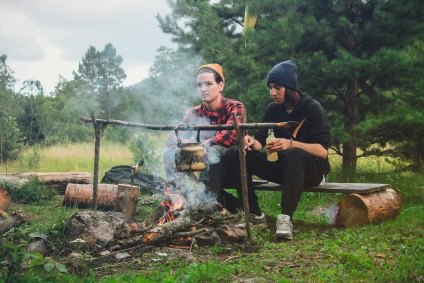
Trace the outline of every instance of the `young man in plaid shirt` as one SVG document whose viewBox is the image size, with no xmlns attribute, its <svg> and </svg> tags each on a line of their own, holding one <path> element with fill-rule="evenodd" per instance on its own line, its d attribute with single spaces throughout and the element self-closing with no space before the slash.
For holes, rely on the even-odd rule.
<svg viewBox="0 0 424 283">
<path fill-rule="evenodd" d="M 233 99 L 225 98 L 222 94 L 225 84 L 225 80 L 222 68 L 219 64 L 207 64 L 200 67 L 197 72 L 197 87 L 203 103 L 188 110 L 181 124 L 211 125 L 228 124 L 234 124 L 232 112 L 236 112 L 238 121 L 240 124 L 244 113 L 244 104 Z M 200 175 L 200 181 L 204 182 L 208 191 L 216 195 L 217 200 L 225 206 L 232 212 L 236 212 L 236 208 L 240 208 L 240 200 L 222 190 L 225 182 L 225 154 L 229 148 L 238 144 L 235 130 L 218 130 L 216 131 L 200 131 L 199 140 L 205 148 L 208 154 L 206 159 L 207 167 Z M 177 145 L 176 133 L 171 133 L 167 140 L 167 149 L 164 154 L 164 162 L 167 179 L 181 190 L 185 191 L 185 184 L 184 173 L 177 172 L 174 165 L 175 155 L 175 149 Z M 193 131 L 180 131 L 179 136 L 182 143 L 192 142 L 192 138 L 198 133 Z"/>
</svg>

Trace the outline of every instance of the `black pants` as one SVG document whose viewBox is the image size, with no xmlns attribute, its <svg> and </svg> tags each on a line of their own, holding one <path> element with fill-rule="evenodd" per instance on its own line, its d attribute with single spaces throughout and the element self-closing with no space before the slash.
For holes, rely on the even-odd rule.
<svg viewBox="0 0 424 283">
<path fill-rule="evenodd" d="M 288 150 L 279 152 L 279 157 L 277 161 L 273 162 L 268 161 L 265 153 L 254 151 L 247 151 L 246 156 L 246 161 L 249 207 L 251 212 L 260 215 L 260 210 L 256 195 L 253 188 L 252 174 L 262 179 L 277 183 L 283 186 L 281 201 L 281 213 L 292 217 L 300 200 L 303 187 L 317 185 L 322 181 L 323 175 L 323 169 L 318 160 L 311 154 L 299 148 L 292 148 Z M 235 165 L 227 166 L 229 170 L 227 173 L 236 184 L 237 192 L 241 195 L 240 165 L 238 151 L 234 150 L 229 155 L 230 162 Z"/>
</svg>

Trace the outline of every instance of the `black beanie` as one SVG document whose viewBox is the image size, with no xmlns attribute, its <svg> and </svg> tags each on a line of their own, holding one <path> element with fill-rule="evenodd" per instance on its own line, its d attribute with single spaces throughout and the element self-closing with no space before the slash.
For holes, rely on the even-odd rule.
<svg viewBox="0 0 424 283">
<path fill-rule="evenodd" d="M 267 77 L 267 85 L 269 85 L 269 83 L 276 83 L 276 84 L 284 86 L 294 90 L 298 90 L 297 71 L 297 66 L 294 64 L 289 60 L 280 63 L 274 66 L 269 73 Z"/>
</svg>

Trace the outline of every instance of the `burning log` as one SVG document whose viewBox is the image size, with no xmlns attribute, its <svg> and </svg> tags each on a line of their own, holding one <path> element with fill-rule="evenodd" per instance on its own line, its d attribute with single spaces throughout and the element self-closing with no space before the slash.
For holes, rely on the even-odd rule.
<svg viewBox="0 0 424 283">
<path fill-rule="evenodd" d="M 147 245 L 149 244 L 151 245 L 156 244 L 162 241 L 172 239 L 175 233 L 188 230 L 192 226 L 190 217 L 187 212 L 182 212 L 179 217 L 171 221 L 155 227 L 144 234 L 142 238 L 142 243 Z"/>
<path fill-rule="evenodd" d="M 177 194 L 173 194 L 167 193 L 164 201 L 162 201 L 160 205 L 156 207 L 156 209 L 148 216 L 146 218 L 143 222 L 144 226 L 148 227 L 149 226 L 160 225 L 166 222 L 171 221 L 175 218 L 175 215 L 182 207 L 184 200 L 181 195 Z"/>
<path fill-rule="evenodd" d="M 9 217 L 8 217 L 2 220 L 0 220 L 0 234 L 3 234 L 10 230 L 11 228 L 18 227 L 24 223 L 26 221 L 21 213 L 13 212 L 12 213 Z"/>
</svg>

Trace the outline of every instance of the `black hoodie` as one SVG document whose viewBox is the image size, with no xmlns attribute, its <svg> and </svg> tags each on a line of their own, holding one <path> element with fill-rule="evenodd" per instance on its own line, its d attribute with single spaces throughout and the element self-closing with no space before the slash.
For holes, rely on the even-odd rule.
<svg viewBox="0 0 424 283">
<path fill-rule="evenodd" d="M 305 119 L 297 134 L 296 138 L 293 137 L 293 133 L 297 127 L 296 125 L 288 129 L 279 128 L 274 130 L 275 137 L 280 138 L 292 139 L 300 142 L 313 144 L 318 143 L 328 150 L 330 139 L 330 126 L 324 109 L 319 102 L 313 99 L 308 94 L 303 94 L 300 102 L 296 105 L 291 113 L 288 113 L 283 104 L 278 104 L 274 102 L 270 103 L 265 110 L 262 122 L 267 123 L 294 121 L 300 122 Z M 258 129 L 255 135 L 255 139 L 259 141 L 264 147 L 268 134 L 268 129 Z M 326 176 L 329 170 L 329 165 L 327 157 L 324 161 L 324 170 Z"/>
</svg>

